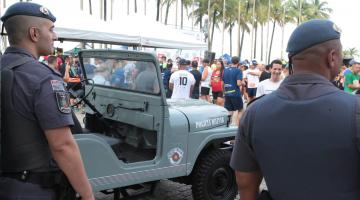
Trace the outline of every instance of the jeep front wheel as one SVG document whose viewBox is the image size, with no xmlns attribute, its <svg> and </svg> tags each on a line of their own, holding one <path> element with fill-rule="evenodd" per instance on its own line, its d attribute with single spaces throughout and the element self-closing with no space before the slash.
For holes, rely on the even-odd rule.
<svg viewBox="0 0 360 200">
<path fill-rule="evenodd" d="M 192 177 L 192 191 L 194 200 L 232 200 L 236 197 L 237 191 L 236 181 L 234 172 L 229 165 L 231 155 L 231 151 L 218 149 L 210 152 L 206 154 L 200 159 L 195 168 L 194 173 Z"/>
</svg>

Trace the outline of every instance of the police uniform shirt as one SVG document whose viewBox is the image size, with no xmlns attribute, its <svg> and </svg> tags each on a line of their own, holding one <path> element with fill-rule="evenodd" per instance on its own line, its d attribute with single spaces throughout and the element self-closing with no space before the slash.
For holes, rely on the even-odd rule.
<svg viewBox="0 0 360 200">
<path fill-rule="evenodd" d="M 28 62 L 14 69 L 14 78 L 13 91 L 14 107 L 19 114 L 28 119 L 37 121 L 43 130 L 58 128 L 75 124 L 74 123 L 71 114 L 71 109 L 69 106 L 69 102 L 68 95 L 65 91 L 64 83 L 60 74 L 46 65 L 41 63 L 32 56 L 29 52 L 24 49 L 19 48 L 9 47 L 5 52 L 2 58 L 2 66 L 4 67 L 16 60 L 26 56 L 33 59 L 33 61 Z"/>
<path fill-rule="evenodd" d="M 251 172 L 260 170 L 259 164 L 255 154 L 252 148 L 252 139 L 253 137 L 252 132 L 256 126 L 260 126 L 263 124 L 253 124 L 256 115 L 261 115 L 261 113 L 256 113 L 260 101 L 266 101 L 267 95 L 261 99 L 249 106 L 242 117 L 236 138 L 236 140 L 230 163 L 231 167 L 235 170 L 245 172 Z M 302 75 L 292 75 L 286 78 L 278 89 L 269 95 L 278 95 L 278 97 L 291 101 L 302 101 L 309 100 L 335 92 L 342 92 L 329 81 L 320 75 L 310 74 L 304 74 Z M 356 120 L 358 127 L 356 134 L 358 137 L 358 144 L 360 137 L 360 113 L 356 112 Z M 285 126 L 287 125 L 286 124 L 279 124 Z M 287 118 L 287 116 L 283 116 L 283 118 Z M 281 139 L 286 140 L 286 137 Z"/>
</svg>

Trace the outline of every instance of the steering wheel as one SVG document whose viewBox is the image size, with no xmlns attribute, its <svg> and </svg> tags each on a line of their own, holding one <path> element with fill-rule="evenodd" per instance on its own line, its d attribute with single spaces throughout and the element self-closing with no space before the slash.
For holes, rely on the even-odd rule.
<svg viewBox="0 0 360 200">
<path fill-rule="evenodd" d="M 76 99 L 77 101 L 73 106 L 77 106 L 79 104 L 85 99 L 89 96 L 94 88 L 94 80 L 90 79 L 84 79 L 70 87 L 68 90 L 68 93 L 69 91 L 71 97 Z M 92 83 L 90 83 L 91 87 L 90 89 L 85 95 L 85 85 L 84 83 L 88 81 Z M 72 89 L 77 86 L 77 85 L 81 84 L 82 85 L 81 89 L 76 90 Z"/>
</svg>

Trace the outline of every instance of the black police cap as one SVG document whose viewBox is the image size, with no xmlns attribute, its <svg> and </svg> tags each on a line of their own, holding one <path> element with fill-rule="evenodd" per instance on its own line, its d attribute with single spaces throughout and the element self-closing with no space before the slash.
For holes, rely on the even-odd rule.
<svg viewBox="0 0 360 200">
<path fill-rule="evenodd" d="M 315 45 L 320 44 L 327 41 L 336 39 L 340 39 L 341 33 L 340 29 L 332 22 L 328 20 L 315 19 L 303 23 L 297 27 L 291 35 L 286 49 L 289 54 L 289 57 L 293 56 L 298 53 Z"/>
<path fill-rule="evenodd" d="M 53 22 L 57 21 L 56 20 L 55 16 L 46 8 L 41 5 L 35 3 L 25 2 L 19 2 L 12 5 L 6 10 L 5 14 L 1 17 L 1 21 L 5 22 L 10 18 L 17 15 L 21 15 L 30 16 L 39 17 L 51 20 Z"/>
</svg>

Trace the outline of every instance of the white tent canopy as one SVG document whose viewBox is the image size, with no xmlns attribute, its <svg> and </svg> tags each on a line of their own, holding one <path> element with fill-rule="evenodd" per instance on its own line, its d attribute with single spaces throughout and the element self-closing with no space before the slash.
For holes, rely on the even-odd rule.
<svg viewBox="0 0 360 200">
<path fill-rule="evenodd" d="M 157 22 L 151 21 L 145 17 L 133 16 L 127 16 L 118 21 L 108 21 L 106 22 L 81 12 L 77 12 L 71 15 L 71 18 L 62 18 L 57 20 L 55 24 L 56 25 L 55 30 L 60 40 L 96 42 L 101 43 L 118 44 L 134 46 L 154 47 L 159 48 L 181 49 L 198 50 L 206 50 L 208 45 L 196 39 L 196 33 L 189 35 L 177 29 L 171 28 Z"/>
</svg>

